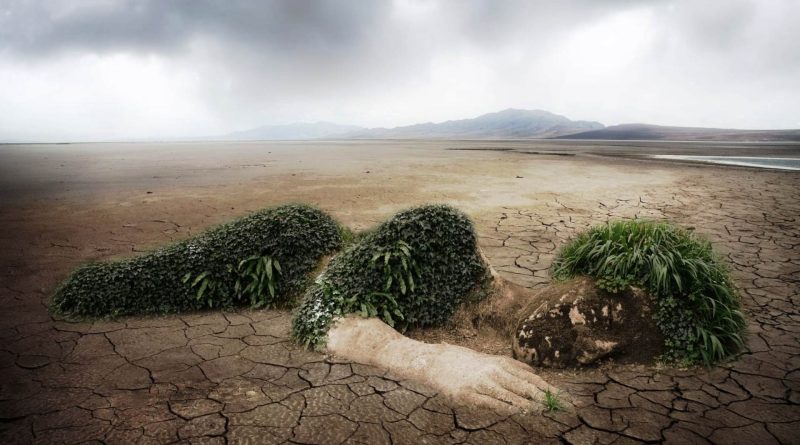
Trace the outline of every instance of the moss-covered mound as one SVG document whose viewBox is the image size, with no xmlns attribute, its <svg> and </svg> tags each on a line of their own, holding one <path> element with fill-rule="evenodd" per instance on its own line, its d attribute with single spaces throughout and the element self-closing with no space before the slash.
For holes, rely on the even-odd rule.
<svg viewBox="0 0 800 445">
<path fill-rule="evenodd" d="M 447 321 L 458 307 L 487 276 L 487 270 L 480 256 L 472 223 L 466 215 L 450 207 L 442 205 L 429 205 L 401 212 L 362 237 L 353 245 L 332 259 L 326 270 L 306 292 L 303 302 L 296 313 L 293 325 L 293 337 L 308 346 L 317 347 L 323 343 L 330 323 L 334 317 L 350 313 L 379 317 L 390 325 L 400 324 L 404 327 L 431 326 Z"/>
<path fill-rule="evenodd" d="M 304 205 L 286 205 L 263 210 L 207 231 L 200 235 L 137 257 L 110 262 L 91 263 L 78 268 L 55 292 L 52 309 L 61 314 L 97 316 L 178 312 L 210 307 L 228 307 L 251 304 L 279 303 L 303 291 L 308 281 L 308 274 L 316 268 L 322 257 L 341 248 L 342 238 L 338 224 L 327 214 L 318 209 Z"/>
<path fill-rule="evenodd" d="M 553 276 L 559 280 L 579 275 L 596 277 L 600 287 L 613 292 L 620 291 L 630 285 L 638 286 L 648 291 L 653 298 L 655 322 L 664 337 L 665 360 L 689 364 L 701 362 L 711 364 L 739 351 L 743 344 L 742 333 L 745 323 L 738 294 L 733 284 L 727 265 L 713 252 L 711 244 L 690 232 L 664 222 L 624 221 L 597 226 L 582 234 L 563 248 L 553 263 Z"/>
</svg>

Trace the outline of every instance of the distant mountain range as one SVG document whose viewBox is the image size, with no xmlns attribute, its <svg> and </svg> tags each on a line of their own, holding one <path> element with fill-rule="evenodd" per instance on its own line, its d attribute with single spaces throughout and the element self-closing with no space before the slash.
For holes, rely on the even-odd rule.
<svg viewBox="0 0 800 445">
<path fill-rule="evenodd" d="M 453 120 L 440 123 L 424 123 L 392 128 L 378 128 L 361 130 L 349 134 L 349 138 L 370 139 L 412 139 L 445 138 L 483 139 L 492 138 L 548 138 L 578 133 L 591 130 L 602 129 L 603 125 L 597 122 L 579 121 L 573 121 L 565 117 L 541 110 L 506 109 L 502 111 L 482 115 L 471 119 Z"/>
<path fill-rule="evenodd" d="M 390 128 L 366 128 L 321 122 L 258 127 L 254 129 L 224 135 L 220 139 L 229 140 L 288 140 L 331 139 L 434 139 L 454 138 L 477 139 L 500 138 L 548 138 L 605 128 L 599 122 L 573 121 L 565 117 L 541 110 L 530 110 L 508 109 L 498 112 L 486 114 L 470 119 L 454 120 L 438 123 L 426 123 Z"/>
<path fill-rule="evenodd" d="M 426 123 L 390 128 L 367 128 L 323 122 L 265 126 L 212 138 L 220 140 L 302 140 L 325 139 L 549 139 L 650 140 L 714 141 L 800 141 L 800 130 L 742 130 L 662 126 L 643 124 L 626 124 L 607 127 L 596 121 L 574 121 L 563 116 L 540 110 L 507 109 L 502 111 L 486 114 L 470 119 L 452 120 L 439 123 Z"/>
<path fill-rule="evenodd" d="M 800 129 L 790 130 L 745 130 L 690 127 L 663 126 L 644 124 L 622 124 L 574 134 L 559 136 L 558 139 L 586 139 L 609 140 L 660 140 L 683 141 L 767 141 L 771 142 L 788 141 L 800 141 Z"/>
</svg>

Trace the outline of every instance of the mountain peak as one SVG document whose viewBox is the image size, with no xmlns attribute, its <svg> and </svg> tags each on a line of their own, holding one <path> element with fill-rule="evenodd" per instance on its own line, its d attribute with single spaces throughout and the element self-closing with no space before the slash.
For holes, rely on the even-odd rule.
<svg viewBox="0 0 800 445">
<path fill-rule="evenodd" d="M 474 118 L 447 121 L 436 123 L 423 123 L 392 128 L 376 128 L 368 129 L 325 122 L 264 126 L 249 130 L 229 134 L 222 138 L 230 140 L 292 140 L 299 140 L 333 138 L 380 139 L 394 139 L 457 138 L 472 139 L 505 138 L 550 138 L 605 128 L 599 122 L 573 121 L 563 116 L 537 109 L 532 110 L 509 108 L 500 111 L 484 114 Z"/>
<path fill-rule="evenodd" d="M 604 128 L 599 122 L 573 121 L 565 117 L 543 110 L 532 110 L 509 108 L 500 111 L 484 114 L 474 118 L 448 121 L 437 123 L 428 123 L 385 129 L 369 129 L 356 132 L 348 136 L 355 138 L 373 139 L 386 138 L 411 138 L 415 139 L 434 138 L 470 138 L 475 139 L 498 138 L 549 138 Z"/>
<path fill-rule="evenodd" d="M 693 127 L 668 126 L 637 123 L 630 123 L 611 126 L 600 129 L 559 137 L 565 139 L 629 140 L 701 141 L 735 141 L 739 142 L 752 141 L 800 141 L 800 130 L 751 130 Z"/>
</svg>

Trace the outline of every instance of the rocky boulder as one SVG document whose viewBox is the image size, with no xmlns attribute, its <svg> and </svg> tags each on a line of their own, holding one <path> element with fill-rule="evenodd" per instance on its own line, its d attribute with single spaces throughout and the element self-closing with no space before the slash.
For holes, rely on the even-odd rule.
<svg viewBox="0 0 800 445">
<path fill-rule="evenodd" d="M 525 310 L 516 330 L 513 347 L 514 357 L 533 366 L 562 368 L 590 365 L 605 357 L 614 356 L 619 362 L 649 362 L 660 353 L 664 341 L 653 321 L 650 298 L 643 290 L 632 288 L 616 293 L 610 293 L 597 287 L 595 281 L 589 278 L 579 278 L 563 283 L 556 283 L 539 292 Z"/>
</svg>

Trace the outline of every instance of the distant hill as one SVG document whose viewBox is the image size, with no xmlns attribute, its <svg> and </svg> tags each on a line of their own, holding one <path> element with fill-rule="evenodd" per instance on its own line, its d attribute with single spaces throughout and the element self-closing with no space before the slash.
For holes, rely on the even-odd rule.
<svg viewBox="0 0 800 445">
<path fill-rule="evenodd" d="M 230 140 L 302 140 L 332 138 L 340 138 L 347 134 L 364 129 L 362 127 L 347 125 L 342 125 L 326 122 L 318 122 L 314 123 L 295 123 L 284 125 L 277 125 L 263 126 L 252 129 L 226 134 L 217 139 Z"/>
<path fill-rule="evenodd" d="M 663 126 L 644 124 L 626 124 L 607 127 L 596 121 L 574 121 L 563 116 L 540 110 L 507 109 L 502 111 L 486 114 L 470 119 L 453 120 L 437 123 L 426 123 L 390 128 L 367 128 L 323 122 L 265 126 L 212 138 L 224 140 L 302 140 L 325 139 L 543 139 L 547 138 L 566 139 L 632 140 L 701 141 L 768 141 L 800 141 L 800 129 L 790 130 L 745 130 Z"/>
<path fill-rule="evenodd" d="M 507 138 L 549 138 L 604 128 L 599 122 L 573 121 L 565 117 L 541 110 L 508 109 L 498 112 L 486 114 L 471 119 L 453 120 L 440 123 L 425 123 L 392 128 L 366 128 L 322 122 L 264 126 L 248 130 L 236 132 L 214 138 L 225 140 L 299 140 L 322 139 L 415 139 L 458 138 L 468 139 Z"/>
<path fill-rule="evenodd" d="M 506 109 L 498 112 L 486 114 L 470 119 L 454 120 L 438 123 L 424 123 L 392 128 L 381 128 L 365 129 L 349 133 L 346 137 L 360 139 L 413 139 L 446 138 L 481 139 L 492 138 L 549 138 L 604 128 L 599 122 L 573 121 L 565 117 L 541 110 Z"/>
<path fill-rule="evenodd" d="M 557 136 L 558 139 L 587 139 L 610 140 L 660 140 L 683 141 L 752 141 L 756 142 L 800 141 L 800 129 L 790 130 L 745 130 L 665 126 L 643 124 L 622 124 L 573 134 Z"/>
</svg>

